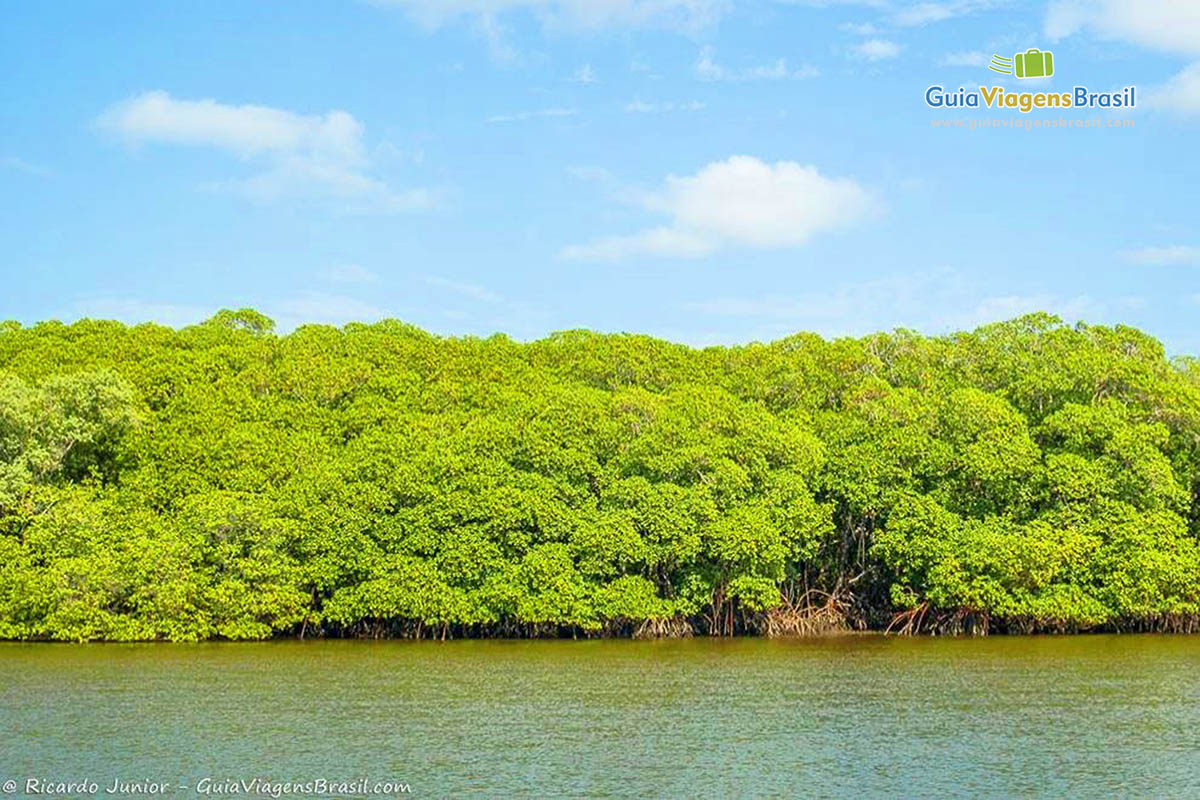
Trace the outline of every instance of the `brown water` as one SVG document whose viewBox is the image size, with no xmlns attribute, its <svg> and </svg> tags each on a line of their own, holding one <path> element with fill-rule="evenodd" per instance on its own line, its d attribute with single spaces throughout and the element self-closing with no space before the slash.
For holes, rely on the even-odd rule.
<svg viewBox="0 0 1200 800">
<path fill-rule="evenodd" d="M 350 642 L 175 645 L 0 645 L 0 780 L 17 780 L 19 797 L 27 779 L 95 781 L 100 789 L 70 796 L 103 796 L 114 778 L 168 781 L 167 798 L 263 796 L 254 792 L 216 792 L 218 785 L 259 777 L 277 781 L 354 780 L 405 782 L 414 796 L 629 797 L 1200 797 L 1200 637 L 1099 636 L 969 639 L 906 639 L 867 636 L 812 640 Z"/>
</svg>

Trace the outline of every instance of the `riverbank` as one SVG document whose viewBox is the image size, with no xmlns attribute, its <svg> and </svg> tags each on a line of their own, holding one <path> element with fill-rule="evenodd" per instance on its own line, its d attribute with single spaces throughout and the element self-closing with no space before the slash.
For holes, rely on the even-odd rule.
<svg viewBox="0 0 1200 800">
<path fill-rule="evenodd" d="M 1042 313 L 953 335 L 926 337 L 904 331 L 831 341 L 801 333 L 770 344 L 695 349 L 647 337 L 572 331 L 536 341 L 439 337 L 395 321 L 339 328 L 309 326 L 277 336 L 268 317 L 243 308 L 182 329 L 91 321 L 0 326 L 0 639 L 80 641 L 267 639 L 284 634 L 412 637 L 805 634 L 840 628 L 951 634 L 1138 629 L 1195 631 L 1200 598 L 1200 361 L 1168 359 L 1157 341 L 1128 327 L 1070 326 Z"/>
</svg>

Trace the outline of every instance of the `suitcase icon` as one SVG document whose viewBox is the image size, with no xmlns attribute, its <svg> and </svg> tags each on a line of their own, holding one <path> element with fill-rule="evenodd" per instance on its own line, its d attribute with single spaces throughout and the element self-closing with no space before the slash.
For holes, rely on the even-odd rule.
<svg viewBox="0 0 1200 800">
<path fill-rule="evenodd" d="M 1036 48 L 1032 48 L 1023 53 L 1018 53 L 1014 56 L 1016 77 L 1022 79 L 1027 78 L 1048 77 L 1053 75 L 1054 71 L 1053 54 L 1049 51 L 1041 51 Z"/>
</svg>

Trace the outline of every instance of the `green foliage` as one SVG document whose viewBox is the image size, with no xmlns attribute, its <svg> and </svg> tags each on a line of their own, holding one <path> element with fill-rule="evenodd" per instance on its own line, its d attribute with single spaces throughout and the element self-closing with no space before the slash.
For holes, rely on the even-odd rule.
<svg viewBox="0 0 1200 800">
<path fill-rule="evenodd" d="M 285 634 L 483 635 L 697 630 L 718 633 L 757 630 L 770 614 L 794 613 L 806 597 L 831 595 L 853 625 L 883 627 L 897 614 L 971 615 L 1014 630 L 1161 627 L 1200 616 L 1200 370 L 1194 358 L 1168 362 L 1159 343 L 1130 328 L 1070 327 L 1042 314 L 946 337 L 926 338 L 907 331 L 831 341 L 803 333 L 769 344 L 695 350 L 645 337 L 572 331 L 523 345 L 503 337 L 442 339 L 395 321 L 338 328 L 312 325 L 280 337 L 267 317 L 245 308 L 181 330 L 95 321 L 0 326 L 0 638 L 86 640 L 256 639 Z"/>
</svg>

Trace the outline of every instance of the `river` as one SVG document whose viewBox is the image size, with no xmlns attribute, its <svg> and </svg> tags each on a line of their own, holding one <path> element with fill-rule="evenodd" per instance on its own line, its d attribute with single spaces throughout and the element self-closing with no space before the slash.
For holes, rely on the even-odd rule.
<svg viewBox="0 0 1200 800">
<path fill-rule="evenodd" d="M 0 778 L 16 780 L 20 797 L 28 780 L 58 781 L 95 782 L 102 797 L 114 780 L 147 780 L 170 784 L 158 797 L 243 797 L 244 781 L 346 783 L 352 793 L 390 781 L 408 783 L 412 796 L 561 797 L 1200 797 L 1200 636 L 995 637 L 984 639 L 899 638 L 870 635 L 807 640 L 547 641 L 362 642 L 354 641 L 131 645 L 0 644 Z"/>
</svg>

